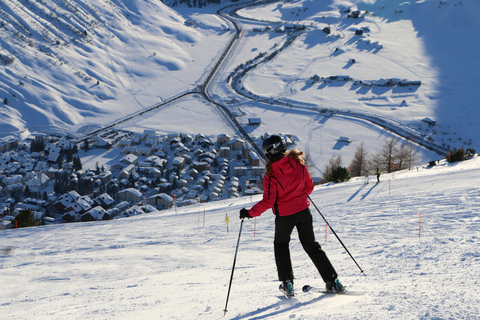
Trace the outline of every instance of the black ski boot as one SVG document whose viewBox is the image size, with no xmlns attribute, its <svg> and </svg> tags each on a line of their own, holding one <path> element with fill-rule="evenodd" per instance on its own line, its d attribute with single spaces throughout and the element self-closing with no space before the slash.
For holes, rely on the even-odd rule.
<svg viewBox="0 0 480 320">
<path fill-rule="evenodd" d="M 283 280 L 279 287 L 280 291 L 282 291 L 287 298 L 290 299 L 295 296 L 293 284 L 293 281 L 291 280 Z"/>
<path fill-rule="evenodd" d="M 331 281 L 327 281 L 326 284 L 326 290 L 328 291 L 343 292 L 345 291 L 345 287 L 341 284 L 340 280 L 338 278 Z"/>
</svg>

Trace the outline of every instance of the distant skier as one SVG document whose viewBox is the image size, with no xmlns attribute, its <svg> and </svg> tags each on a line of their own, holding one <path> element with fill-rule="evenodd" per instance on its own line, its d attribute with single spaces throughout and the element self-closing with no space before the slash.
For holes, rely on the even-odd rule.
<svg viewBox="0 0 480 320">
<path fill-rule="evenodd" d="M 365 172 L 365 182 L 363 183 L 368 184 L 369 180 L 368 175 L 369 177 L 368 169 L 366 169 Z"/>
<path fill-rule="evenodd" d="M 377 179 L 377 183 L 381 182 L 380 181 L 380 178 L 379 180 L 381 173 L 381 171 L 378 167 L 376 173 Z"/>
<path fill-rule="evenodd" d="M 308 196 L 314 189 L 314 185 L 310 175 L 304 164 L 303 152 L 296 149 L 286 151 L 286 144 L 283 138 L 275 134 L 266 138 L 263 142 L 263 150 L 267 159 L 264 186 L 263 199 L 248 210 L 244 208 L 240 210 L 240 219 L 260 216 L 266 210 L 271 209 L 276 216 L 275 221 L 274 252 L 279 280 L 283 282 L 280 286 L 288 297 L 294 296 L 293 281 L 294 277 L 290 255 L 289 244 L 292 231 L 296 226 L 301 244 L 315 265 L 326 284 L 327 290 L 343 291 L 344 287 L 337 278 L 337 273 L 320 245 L 315 239 L 312 222 L 312 216 L 310 212 Z"/>
</svg>

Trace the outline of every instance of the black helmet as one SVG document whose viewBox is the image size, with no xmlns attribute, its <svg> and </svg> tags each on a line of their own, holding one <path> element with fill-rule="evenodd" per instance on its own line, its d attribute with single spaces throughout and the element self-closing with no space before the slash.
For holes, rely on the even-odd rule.
<svg viewBox="0 0 480 320">
<path fill-rule="evenodd" d="M 287 150 L 286 148 L 286 144 L 283 138 L 277 135 L 271 135 L 264 140 L 262 145 L 263 151 L 268 160 L 272 160 L 277 157 L 281 155 Z"/>
</svg>

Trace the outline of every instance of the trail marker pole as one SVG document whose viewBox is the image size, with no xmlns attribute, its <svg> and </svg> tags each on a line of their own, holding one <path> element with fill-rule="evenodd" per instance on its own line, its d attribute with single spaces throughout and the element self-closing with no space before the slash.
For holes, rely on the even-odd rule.
<svg viewBox="0 0 480 320">
<path fill-rule="evenodd" d="M 420 211 L 419 220 L 419 239 L 421 235 L 421 217 L 422 215 Z"/>
<path fill-rule="evenodd" d="M 227 235 L 229 232 L 229 227 L 228 229 L 229 219 L 228 214 L 226 214 L 225 220 L 227 231 Z"/>
</svg>

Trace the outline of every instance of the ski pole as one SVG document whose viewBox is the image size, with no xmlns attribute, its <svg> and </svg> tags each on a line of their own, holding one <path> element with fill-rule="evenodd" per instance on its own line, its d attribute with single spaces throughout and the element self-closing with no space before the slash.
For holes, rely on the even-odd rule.
<svg viewBox="0 0 480 320">
<path fill-rule="evenodd" d="M 309 196 L 308 197 L 308 198 L 315 208 L 319 213 L 326 223 L 332 232 L 344 248 L 354 262 L 360 270 L 363 275 L 366 276 L 366 275 L 362 269 L 353 257 L 349 251 L 341 240 L 335 232 L 331 226 L 318 208 Z"/>
<path fill-rule="evenodd" d="M 237 254 L 240 240 L 241 233 L 243 225 L 244 220 L 242 219 L 239 232 L 236 248 L 234 258 L 231 274 L 228 291 L 226 301 L 224 312 L 224 316 L 228 310 L 227 311 L 227 307 L 229 299 L 230 291 L 232 283 L 236 261 Z"/>
</svg>

